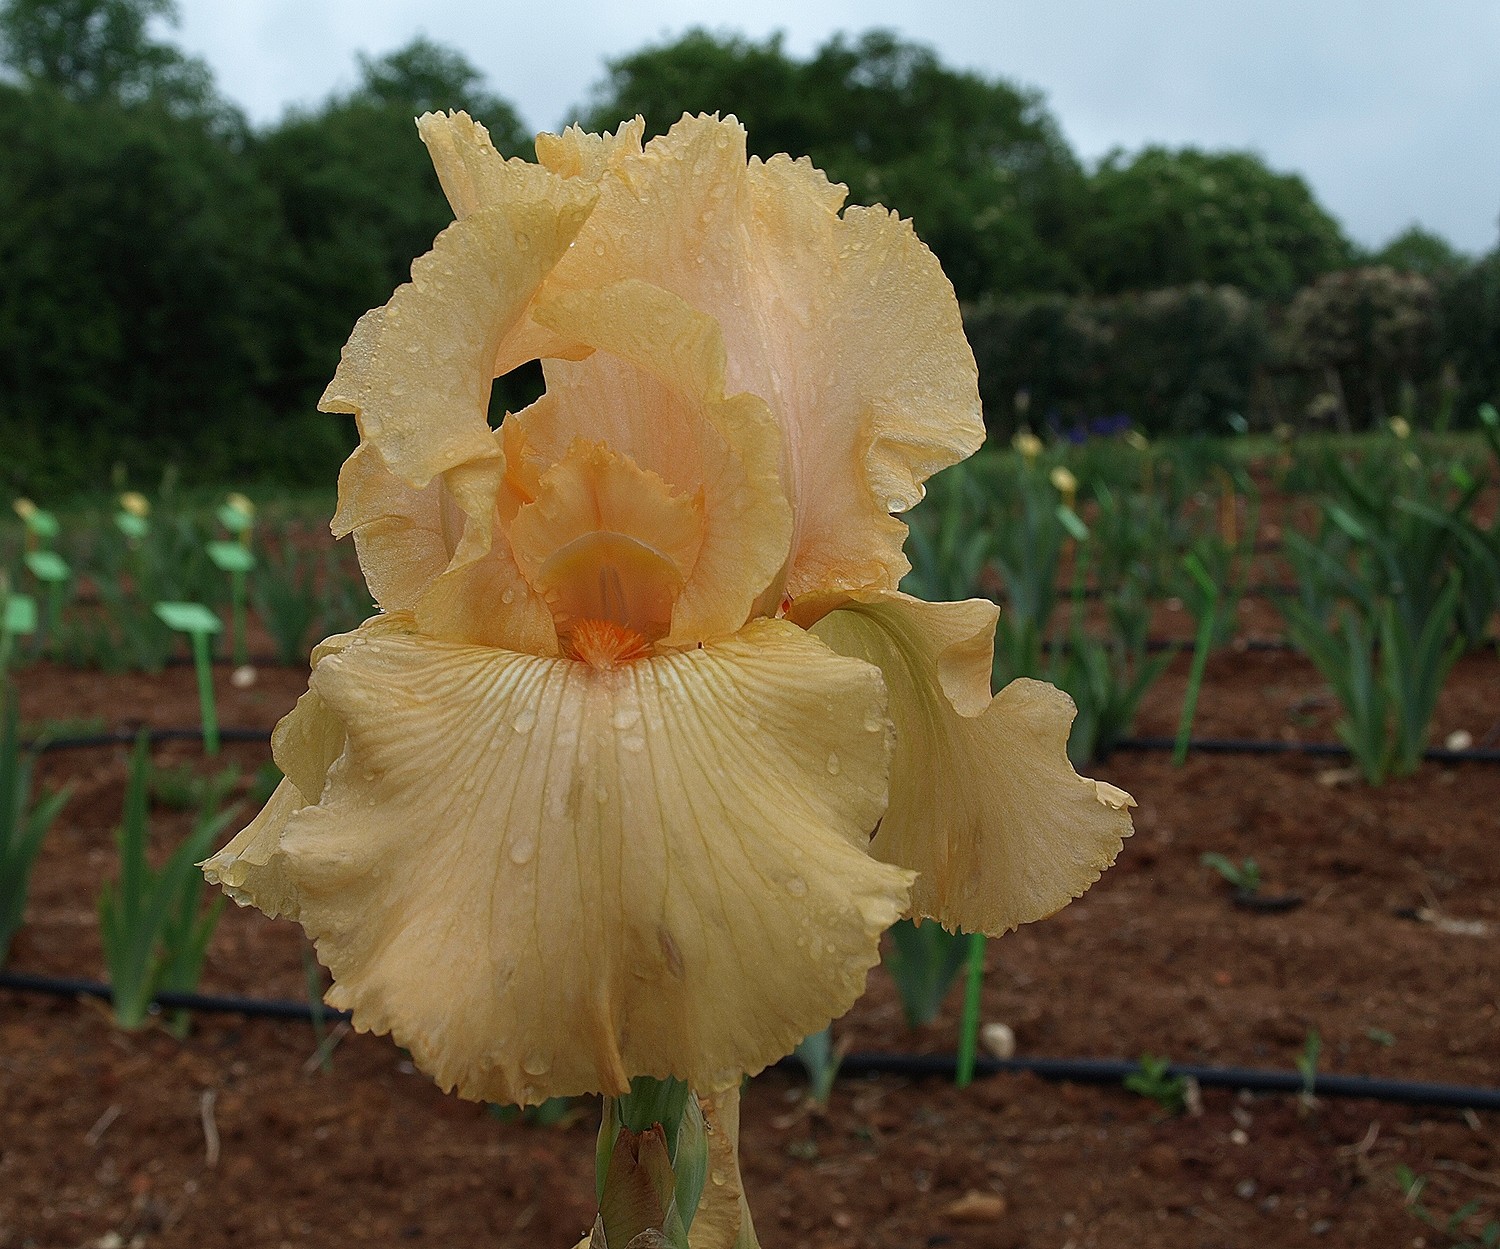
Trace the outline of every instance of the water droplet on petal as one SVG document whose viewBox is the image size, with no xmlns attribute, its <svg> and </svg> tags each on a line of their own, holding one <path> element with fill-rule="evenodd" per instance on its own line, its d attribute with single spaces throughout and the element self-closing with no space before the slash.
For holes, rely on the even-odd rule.
<svg viewBox="0 0 1500 1249">
<path fill-rule="evenodd" d="M 789 892 L 793 895 L 799 897 L 804 896 L 808 893 L 808 888 L 804 879 L 800 877 L 795 876 L 788 879 L 786 886 Z"/>
<path fill-rule="evenodd" d="M 535 853 L 536 844 L 534 839 L 528 834 L 522 834 L 511 842 L 508 851 L 510 860 L 517 865 L 523 865 L 529 862 Z"/>
<path fill-rule="evenodd" d="M 522 1069 L 528 1076 L 543 1076 L 549 1069 L 549 1062 L 546 1055 L 539 1053 L 533 1053 L 527 1055 L 522 1064 Z"/>
<path fill-rule="evenodd" d="M 529 733 L 536 723 L 536 712 L 528 708 L 520 711 L 516 716 L 513 725 L 516 732 L 523 733 Z"/>
<path fill-rule="evenodd" d="M 515 600 L 515 590 L 507 588 L 501 595 L 502 604 L 509 605 Z"/>
<path fill-rule="evenodd" d="M 613 726 L 619 730 L 626 730 L 637 724 L 641 718 L 640 710 L 631 706 L 625 706 L 616 710 L 612 718 Z"/>
<path fill-rule="evenodd" d="M 645 746 L 645 741 L 644 737 L 638 735 L 624 738 L 621 743 L 624 749 L 633 753 L 638 753 L 644 750 Z"/>
<path fill-rule="evenodd" d="M 836 752 L 830 752 L 827 758 L 826 765 L 827 772 L 831 775 L 838 775 L 841 770 L 841 762 Z"/>
</svg>

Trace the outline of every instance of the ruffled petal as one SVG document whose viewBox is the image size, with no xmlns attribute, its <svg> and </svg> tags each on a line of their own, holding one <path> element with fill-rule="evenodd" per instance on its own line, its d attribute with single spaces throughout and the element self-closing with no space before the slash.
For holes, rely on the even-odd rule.
<svg viewBox="0 0 1500 1249">
<path fill-rule="evenodd" d="M 897 738 L 888 808 L 870 853 L 920 873 L 912 893 L 912 913 L 948 927 L 996 935 L 1051 914 L 1086 890 L 1115 859 L 1130 828 L 1130 796 L 1113 786 L 1077 776 L 1067 758 L 1066 745 L 1075 707 L 1066 694 L 1043 682 L 1021 679 L 989 698 L 990 665 L 997 608 L 983 600 L 929 604 L 895 592 L 816 596 L 796 603 L 791 615 L 838 652 L 876 664 L 885 675 Z"/>
<path fill-rule="evenodd" d="M 431 252 L 414 262 L 411 282 L 400 287 L 386 305 L 362 316 L 343 352 L 340 365 L 319 406 L 322 411 L 355 414 L 363 440 L 374 444 L 391 472 L 417 488 L 441 472 L 496 452 L 488 420 L 489 399 L 501 345 L 523 316 L 542 280 L 567 249 L 593 206 L 594 190 L 582 181 L 553 179 L 566 192 L 560 205 L 549 199 L 518 199 L 466 216 L 439 235 Z"/>
<path fill-rule="evenodd" d="M 970 454 L 983 440 L 976 371 L 951 286 L 908 224 L 879 209 L 851 209 L 839 216 L 844 193 L 803 160 L 746 161 L 743 130 L 732 120 L 688 116 L 637 155 L 616 151 L 600 176 L 600 204 L 544 288 L 543 300 L 560 291 L 595 288 L 633 276 L 666 288 L 722 325 L 728 360 L 726 393 L 750 392 L 764 400 L 783 427 L 783 466 L 797 524 L 787 578 L 790 591 L 896 584 L 909 566 L 900 551 L 906 528 L 888 514 L 914 505 L 927 475 Z"/>
<path fill-rule="evenodd" d="M 544 165 L 502 156 L 495 148 L 486 127 L 461 111 L 453 113 L 428 112 L 416 120 L 419 133 L 427 148 L 442 187 L 455 214 L 460 219 L 484 211 L 521 204 L 547 204 L 558 217 L 564 217 L 593 197 Z"/>
<path fill-rule="evenodd" d="M 724 642 L 597 671 L 579 663 L 399 636 L 359 637 L 315 668 L 312 687 L 345 726 L 349 741 L 318 802 L 294 813 L 279 844 L 304 923 L 336 981 L 329 1003 L 353 1009 L 357 1027 L 392 1034 L 440 1084 L 470 1097 L 522 1103 L 590 1091 L 623 1093 L 632 1075 L 675 1076 L 707 1089 L 771 1062 L 853 1003 L 878 955 L 878 934 L 904 910 L 910 873 L 869 858 L 864 848 L 883 807 L 890 740 L 879 672 L 837 656 L 787 622 L 759 620 Z"/>
<path fill-rule="evenodd" d="M 300 909 L 296 890 L 286 878 L 279 850 L 281 837 L 291 816 L 306 804 L 306 799 L 289 778 L 283 778 L 261 812 L 219 851 L 200 865 L 208 884 L 220 886 L 239 906 L 254 905 L 271 918 L 284 917 L 297 920 Z"/>
<path fill-rule="evenodd" d="M 567 127 L 560 136 L 543 132 L 536 137 L 536 148 L 539 162 L 557 174 L 570 178 L 580 178 L 596 183 L 628 157 L 641 153 L 645 125 L 643 117 L 638 116 L 621 124 L 615 132 L 598 135 L 586 132 L 576 125 Z"/>
<path fill-rule="evenodd" d="M 219 885 L 240 905 L 255 905 L 271 917 L 298 918 L 300 909 L 295 888 L 286 877 L 279 842 L 289 820 L 300 808 L 319 800 L 329 768 L 345 748 L 343 724 L 331 714 L 315 692 L 308 690 L 276 726 L 272 736 L 272 755 L 285 775 L 260 813 L 219 851 L 201 864 L 208 883 Z M 333 653 L 351 634 L 334 638 L 335 650 L 323 653 Z"/>
<path fill-rule="evenodd" d="M 411 609 L 449 564 L 464 530 L 465 516 L 440 475 L 417 490 L 391 472 L 373 444 L 361 444 L 340 469 L 338 506 L 330 528 L 337 538 L 353 535 L 359 562 L 373 598 L 386 611 Z"/>
</svg>

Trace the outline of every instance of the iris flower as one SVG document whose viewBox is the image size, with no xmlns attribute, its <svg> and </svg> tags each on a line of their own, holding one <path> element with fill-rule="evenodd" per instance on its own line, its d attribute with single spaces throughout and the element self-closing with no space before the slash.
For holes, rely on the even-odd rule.
<svg viewBox="0 0 1500 1249">
<path fill-rule="evenodd" d="M 356 418 L 361 442 L 341 471 L 335 534 L 351 535 L 380 614 L 315 650 L 309 689 L 272 739 L 285 778 L 262 813 L 205 867 L 235 899 L 301 922 L 333 977 L 328 1003 L 352 1011 L 356 1028 L 392 1035 L 445 1090 L 520 1105 L 589 1091 L 620 1095 L 637 1075 L 683 1079 L 732 1130 L 737 1084 L 846 1011 L 862 991 L 885 928 L 904 915 L 994 935 L 1054 912 L 1099 877 L 1129 832 L 1128 795 L 1073 773 L 1064 752 L 1073 706 L 1052 686 L 1022 679 L 991 697 L 992 603 L 926 603 L 901 593 L 905 512 L 932 473 L 971 454 L 984 439 L 974 365 L 951 286 L 909 223 L 880 208 L 842 207 L 846 193 L 805 160 L 748 158 L 735 120 L 690 116 L 644 146 L 640 118 L 603 137 L 575 129 L 537 139 L 538 164 L 500 157 L 482 127 L 461 114 L 423 116 L 418 124 L 456 217 L 388 303 L 360 319 L 320 407 Z M 488 416 L 493 379 L 539 358 L 546 393 L 492 429 Z"/>
</svg>

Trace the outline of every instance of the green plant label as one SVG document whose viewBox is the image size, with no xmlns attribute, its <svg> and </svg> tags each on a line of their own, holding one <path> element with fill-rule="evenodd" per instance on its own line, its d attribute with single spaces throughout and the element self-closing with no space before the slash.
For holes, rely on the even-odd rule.
<svg viewBox="0 0 1500 1249">
<path fill-rule="evenodd" d="M 214 634 L 220 632 L 223 626 L 218 616 L 203 604 L 193 602 L 163 601 L 155 604 L 153 610 L 157 617 L 171 629 L 189 634 Z"/>
<path fill-rule="evenodd" d="M 149 533 L 149 522 L 147 518 L 126 512 L 120 512 L 115 515 L 114 522 L 119 531 L 128 538 L 135 540 L 143 539 Z"/>
<path fill-rule="evenodd" d="M 252 551 L 238 541 L 215 541 L 207 544 L 206 549 L 210 559 L 220 571 L 227 573 L 249 573 L 256 565 L 256 559 Z"/>
<path fill-rule="evenodd" d="M 69 565 L 61 557 L 51 550 L 37 550 L 28 552 L 24 556 L 26 566 L 37 580 L 49 583 L 59 583 L 67 580 L 70 575 Z"/>
<path fill-rule="evenodd" d="M 226 502 L 220 505 L 215 513 L 222 527 L 237 535 L 249 530 L 253 524 L 253 517 L 238 507 Z"/>
<path fill-rule="evenodd" d="M 48 510 L 37 508 L 24 517 L 25 526 L 37 538 L 44 541 L 50 541 L 58 535 L 60 527 L 55 515 Z"/>
<path fill-rule="evenodd" d="M 29 595 L 13 593 L 4 598 L 3 608 L 0 612 L 0 631 L 7 635 L 28 635 L 35 632 L 38 624 L 38 615 L 35 599 Z"/>
</svg>

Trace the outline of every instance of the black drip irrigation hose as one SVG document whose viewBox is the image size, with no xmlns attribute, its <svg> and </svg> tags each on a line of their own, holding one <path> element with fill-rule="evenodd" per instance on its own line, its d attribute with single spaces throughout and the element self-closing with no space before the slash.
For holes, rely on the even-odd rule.
<svg viewBox="0 0 1500 1249">
<path fill-rule="evenodd" d="M 53 737 L 45 736 L 20 743 L 22 750 L 35 753 L 44 753 L 61 750 L 96 748 L 115 745 L 134 745 L 140 731 L 144 731 L 150 744 L 154 745 L 170 741 L 203 741 L 202 728 L 144 728 L 136 731 L 122 729 L 93 734 Z M 271 731 L 266 729 L 235 727 L 220 727 L 217 733 L 221 742 L 270 742 Z"/>
<path fill-rule="evenodd" d="M 1356 1098 L 1421 1106 L 1479 1110 L 1500 1110 L 1500 1089 L 1348 1075 L 1316 1074 L 1310 1090 L 1318 1096 Z M 977 1057 L 974 1066 L 975 1075 L 990 1076 L 1006 1073 L 1029 1073 L 1050 1080 L 1115 1086 L 1140 1070 L 1139 1064 L 1121 1059 L 1059 1058 L 999 1058 Z M 201 994 L 160 993 L 154 1002 L 164 1010 L 241 1014 L 247 1017 L 305 1021 L 349 1022 L 349 1013 L 298 1001 Z M 1270 1092 L 1308 1092 L 1308 1082 L 1300 1072 L 1270 1069 L 1173 1064 L 1167 1074 L 1194 1079 L 1201 1087 Z M 839 1072 L 849 1075 L 891 1075 L 914 1078 L 954 1078 L 957 1063 L 955 1056 L 856 1052 L 843 1057 Z M 68 997 L 112 998 L 110 986 L 99 982 L 0 971 L 0 989 Z M 802 1065 L 790 1055 L 775 1065 L 796 1070 Z"/>
<path fill-rule="evenodd" d="M 1188 744 L 1188 753 L 1247 755 L 1297 755 L 1331 758 L 1348 758 L 1351 754 L 1349 748 L 1340 743 L 1198 738 L 1191 738 Z M 1429 761 L 1447 763 L 1479 762 L 1484 763 L 1500 763 L 1500 749 L 1474 748 L 1460 750 L 1434 747 L 1423 751 L 1423 758 Z M 1113 750 L 1142 752 L 1173 751 L 1176 746 L 1175 739 L 1166 737 L 1133 737 L 1121 739 L 1114 744 Z"/>
</svg>

